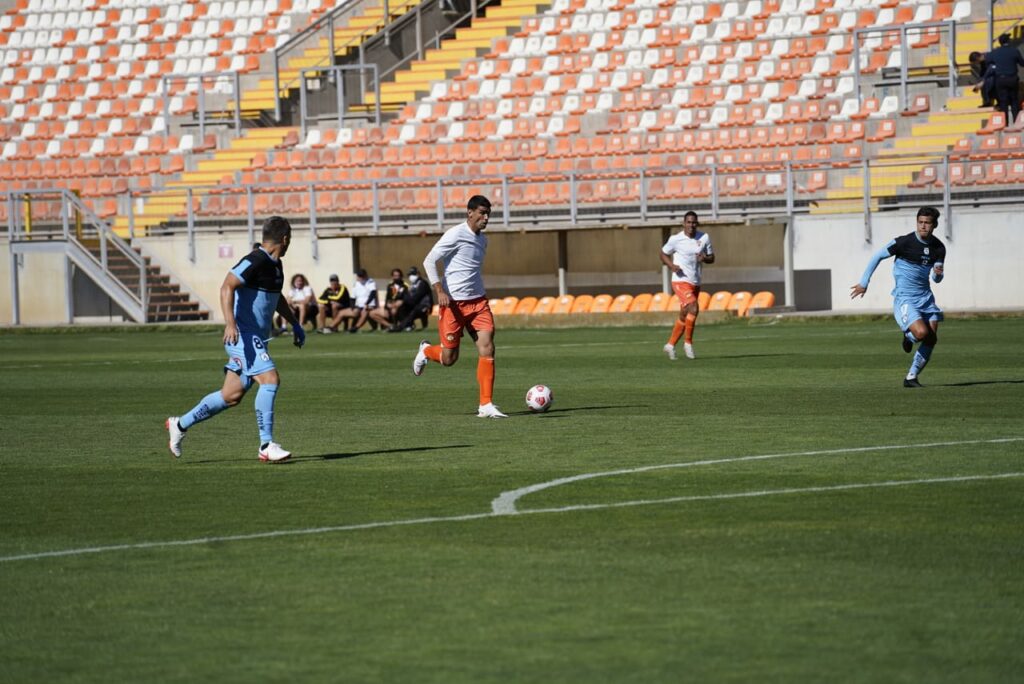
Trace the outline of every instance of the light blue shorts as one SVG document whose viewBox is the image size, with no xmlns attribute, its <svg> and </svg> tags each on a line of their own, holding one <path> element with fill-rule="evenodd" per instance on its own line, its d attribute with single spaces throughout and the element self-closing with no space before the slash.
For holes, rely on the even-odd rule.
<svg viewBox="0 0 1024 684">
<path fill-rule="evenodd" d="M 260 335 L 251 333 L 240 333 L 239 338 L 235 344 L 225 344 L 225 350 L 228 356 L 228 363 L 224 365 L 226 370 L 247 378 L 251 378 L 276 368 L 264 341 Z"/>
<path fill-rule="evenodd" d="M 926 322 L 943 321 L 943 311 L 936 305 L 933 293 L 917 296 L 909 296 L 894 295 L 894 318 L 902 330 L 906 331 L 915 320 L 922 320 Z"/>
</svg>

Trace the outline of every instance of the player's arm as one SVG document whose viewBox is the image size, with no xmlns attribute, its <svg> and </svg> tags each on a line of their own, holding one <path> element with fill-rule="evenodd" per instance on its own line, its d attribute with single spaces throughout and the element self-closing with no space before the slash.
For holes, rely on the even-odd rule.
<svg viewBox="0 0 1024 684">
<path fill-rule="evenodd" d="M 672 272 L 680 277 L 684 277 L 685 272 L 673 262 L 671 254 L 666 254 L 663 250 L 660 253 L 660 258 L 663 264 Z"/>
<path fill-rule="evenodd" d="M 289 302 L 282 292 L 277 301 L 276 311 L 279 315 L 290 323 L 293 331 L 293 344 L 301 348 L 305 342 L 305 332 L 303 327 L 296 316 Z"/>
<path fill-rule="evenodd" d="M 931 278 L 933 282 L 938 283 L 942 282 L 944 275 L 944 265 L 941 261 L 934 264 L 932 271 Z"/>
<path fill-rule="evenodd" d="M 243 286 L 244 282 L 233 272 L 228 272 L 220 289 L 220 302 L 225 325 L 222 341 L 226 344 L 233 344 L 237 342 L 239 334 L 234 314 L 234 303 L 236 290 Z"/>
<path fill-rule="evenodd" d="M 859 282 L 851 287 L 851 298 L 861 297 L 866 293 L 868 285 L 873 274 L 879 264 L 886 258 L 893 255 L 889 251 L 896 241 L 891 241 L 885 246 L 872 255 L 866 268 Z"/>
<path fill-rule="evenodd" d="M 707 264 L 713 264 L 715 261 L 715 255 L 712 249 L 710 242 L 708 242 L 702 251 L 697 255 L 698 261 Z"/>
<path fill-rule="evenodd" d="M 447 232 L 432 248 L 426 257 L 423 264 L 425 273 L 435 293 L 435 300 L 440 307 L 446 307 L 450 305 L 450 299 L 443 285 L 443 274 L 439 268 L 443 266 L 443 260 L 455 251 L 456 245 L 453 240 L 448 240 Z"/>
</svg>

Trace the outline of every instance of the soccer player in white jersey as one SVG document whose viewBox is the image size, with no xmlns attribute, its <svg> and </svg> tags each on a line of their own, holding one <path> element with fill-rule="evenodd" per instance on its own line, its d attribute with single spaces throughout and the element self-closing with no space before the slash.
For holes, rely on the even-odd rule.
<svg viewBox="0 0 1024 684">
<path fill-rule="evenodd" d="M 431 249 L 424 261 L 425 272 L 433 287 L 440 314 L 439 327 L 440 345 L 432 345 L 426 339 L 421 343 L 413 364 L 414 375 L 421 375 L 428 362 L 433 361 L 446 366 L 453 366 L 459 358 L 460 342 L 465 329 L 475 342 L 479 355 L 477 370 L 479 397 L 478 418 L 507 418 L 492 402 L 492 396 L 495 373 L 494 321 L 483 284 L 482 270 L 488 239 L 482 234 L 487 226 L 491 210 L 491 201 L 480 195 L 475 195 L 467 203 L 467 220 L 447 230 Z M 439 274 L 438 263 L 443 263 L 444 273 Z"/>
<path fill-rule="evenodd" d="M 663 350 L 671 360 L 677 359 L 675 346 L 681 337 L 684 337 L 684 351 L 687 358 L 695 358 L 693 347 L 693 331 L 699 311 L 698 300 L 700 289 L 703 264 L 712 264 L 715 260 L 710 238 L 707 234 L 698 230 L 699 220 L 696 212 L 690 211 L 684 215 L 683 230 L 669 238 L 660 253 L 661 260 L 672 272 L 672 287 L 680 301 L 680 312 L 668 342 L 664 346 Z"/>
</svg>

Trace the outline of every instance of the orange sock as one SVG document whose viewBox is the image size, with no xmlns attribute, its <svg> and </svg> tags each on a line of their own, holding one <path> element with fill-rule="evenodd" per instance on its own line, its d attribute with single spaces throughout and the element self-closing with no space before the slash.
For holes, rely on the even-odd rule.
<svg viewBox="0 0 1024 684">
<path fill-rule="evenodd" d="M 492 397 L 495 374 L 495 361 L 493 357 L 480 357 L 478 361 L 477 374 L 477 378 L 479 386 L 480 405 L 488 404 L 492 402 Z"/>
<path fill-rule="evenodd" d="M 430 360 L 439 363 L 441 362 L 442 348 L 440 345 L 430 345 L 424 349 L 424 355 Z"/>
<path fill-rule="evenodd" d="M 669 339 L 669 345 L 675 346 L 683 333 L 684 329 L 683 321 L 676 319 L 672 332 Z"/>
<path fill-rule="evenodd" d="M 685 343 L 692 344 L 694 327 L 696 319 L 696 315 L 692 314 L 687 314 L 684 326 L 684 339 Z"/>
</svg>

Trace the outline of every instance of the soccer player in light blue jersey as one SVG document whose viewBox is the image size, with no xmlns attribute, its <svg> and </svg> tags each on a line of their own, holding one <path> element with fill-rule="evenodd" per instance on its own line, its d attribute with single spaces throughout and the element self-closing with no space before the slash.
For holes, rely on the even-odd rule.
<svg viewBox="0 0 1024 684">
<path fill-rule="evenodd" d="M 305 332 L 282 293 L 284 280 L 282 260 L 290 244 L 291 227 L 287 219 L 274 215 L 263 223 L 261 244 L 236 264 L 226 276 L 220 290 L 220 303 L 225 322 L 223 341 L 229 360 L 224 366 L 225 378 L 222 388 L 209 394 L 187 413 L 179 417 L 169 417 L 166 422 L 170 451 L 176 458 L 181 456 L 183 439 L 189 428 L 239 403 L 254 381 L 259 385 L 255 401 L 255 410 L 260 441 L 258 456 L 262 462 L 283 462 L 292 455 L 273 440 L 274 405 L 279 383 L 279 376 L 266 344 L 271 338 L 272 320 L 275 312 L 292 324 L 294 344 L 301 348 L 305 341 Z"/>
<path fill-rule="evenodd" d="M 937 340 L 938 325 L 943 319 L 943 313 L 936 304 L 929 280 L 939 283 L 943 279 L 946 247 L 933 233 L 938 223 L 939 211 L 932 207 L 922 207 L 917 214 L 916 231 L 896 238 L 873 255 L 859 283 L 851 287 L 851 298 L 864 296 L 873 273 L 882 260 L 891 256 L 895 257 L 893 272 L 895 287 L 892 292 L 894 299 L 894 316 L 903 333 L 902 345 L 904 352 L 911 352 L 915 343 L 919 344 L 904 382 L 904 387 L 911 388 L 923 387 L 917 378 L 929 360 Z"/>
</svg>

